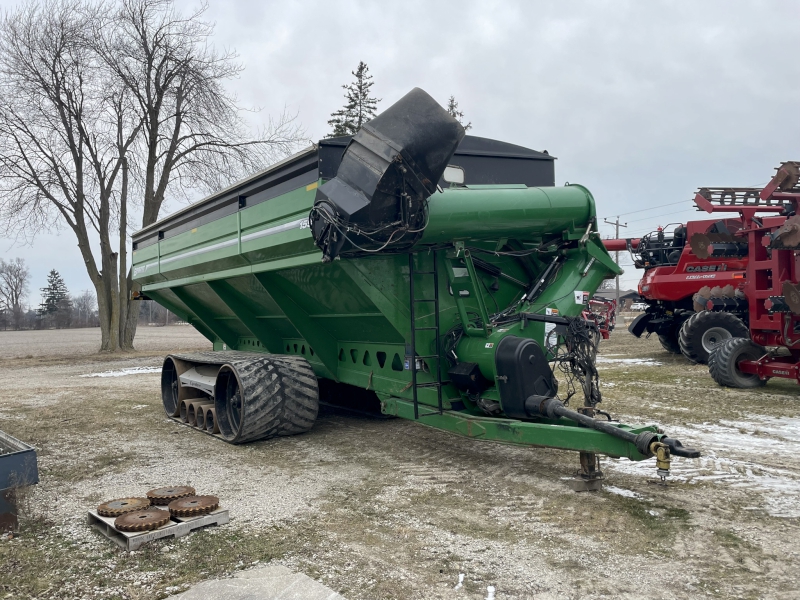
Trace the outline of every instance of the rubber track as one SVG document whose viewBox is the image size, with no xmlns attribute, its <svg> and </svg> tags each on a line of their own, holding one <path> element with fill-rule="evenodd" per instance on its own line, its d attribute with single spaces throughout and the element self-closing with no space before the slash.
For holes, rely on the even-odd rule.
<svg viewBox="0 0 800 600">
<path fill-rule="evenodd" d="M 755 376 L 737 373 L 735 364 L 737 359 L 744 355 L 748 359 L 758 359 L 766 353 L 766 349 L 745 338 L 732 338 L 721 343 L 714 348 L 709 358 L 708 364 L 711 377 L 720 385 L 733 388 L 747 389 L 764 386 L 767 382 Z M 742 351 L 743 345 L 751 348 L 751 352 Z"/>
<path fill-rule="evenodd" d="M 245 400 L 241 429 L 232 436 L 222 437 L 232 443 L 241 443 L 281 436 L 295 435 L 310 430 L 316 419 L 319 408 L 319 391 L 316 377 L 308 361 L 302 357 L 228 351 L 172 355 L 178 359 L 196 363 L 230 365 L 238 374 Z M 217 415 L 224 409 L 217 403 Z"/>
<path fill-rule="evenodd" d="M 749 331 L 746 325 L 736 316 L 730 313 L 710 311 L 703 311 L 696 313 L 686 320 L 680 330 L 679 341 L 681 350 L 685 357 L 691 361 L 697 363 L 704 364 L 708 361 L 709 355 L 702 346 L 702 336 L 704 331 L 711 327 L 720 327 L 729 331 L 733 338 L 749 338 Z"/>
</svg>

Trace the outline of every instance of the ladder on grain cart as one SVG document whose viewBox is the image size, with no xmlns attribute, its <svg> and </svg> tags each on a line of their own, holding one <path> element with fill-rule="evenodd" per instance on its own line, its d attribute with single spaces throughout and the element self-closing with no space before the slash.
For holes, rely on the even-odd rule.
<svg viewBox="0 0 800 600">
<path fill-rule="evenodd" d="M 415 267 L 415 253 L 409 252 L 410 312 L 410 332 L 409 367 L 411 374 L 411 385 L 415 420 L 419 418 L 418 388 L 437 388 L 438 411 L 425 414 L 442 414 L 443 409 L 441 361 L 441 352 L 439 302 L 438 267 L 436 251 L 431 251 L 433 259 L 432 264 L 432 270 L 418 271 Z M 435 360 L 436 366 L 436 380 L 431 382 L 417 383 L 417 359 L 422 360 Z M 417 335 L 418 331 L 434 331 L 434 354 L 422 355 L 417 356 L 416 347 Z M 415 288 L 415 275 L 432 276 L 433 280 L 433 298 L 417 298 Z M 433 304 L 434 326 L 418 327 L 417 322 L 417 304 Z"/>
</svg>

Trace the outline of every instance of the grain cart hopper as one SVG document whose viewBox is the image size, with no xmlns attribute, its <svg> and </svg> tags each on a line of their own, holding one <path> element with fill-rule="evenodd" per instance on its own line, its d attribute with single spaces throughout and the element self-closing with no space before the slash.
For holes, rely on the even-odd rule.
<svg viewBox="0 0 800 600">
<path fill-rule="evenodd" d="M 167 356 L 162 373 L 163 404 L 168 415 L 178 416 L 181 400 L 200 397 L 214 406 L 205 427 L 219 427 L 219 436 L 234 444 L 310 430 L 318 410 L 318 378 L 348 384 L 377 393 L 383 412 L 472 438 L 580 451 L 585 476 L 596 477 L 596 453 L 641 460 L 657 454 L 663 475 L 670 455 L 699 456 L 651 426 L 630 426 L 593 417 L 600 398 L 594 361 L 596 334 L 581 316 L 590 295 L 617 270 L 596 232 L 594 199 L 580 184 L 552 188 L 552 157 L 499 142 L 464 137 L 464 129 L 423 91 L 415 89 L 364 127 L 335 155 L 328 146 L 312 147 L 249 179 L 138 232 L 134 237 L 134 276 L 143 293 L 187 320 L 213 342 L 214 352 Z M 560 391 L 548 360 L 557 363 L 565 375 Z M 562 402 L 577 391 L 578 409 L 571 410 Z M 544 178 L 549 188 L 525 185 L 530 177 Z M 547 337 L 561 343 L 546 347 Z"/>
<path fill-rule="evenodd" d="M 742 228 L 742 218 L 694 221 L 670 225 L 636 239 L 603 240 L 608 251 L 630 250 L 636 268 L 645 270 L 637 288 L 648 308 L 629 325 L 629 332 L 636 336 L 657 334 L 662 347 L 671 353 L 682 354 L 693 362 L 705 364 L 713 346 L 721 340 L 733 337 L 747 337 L 747 304 L 742 290 L 747 262 L 747 241 L 734 235 Z"/>
</svg>

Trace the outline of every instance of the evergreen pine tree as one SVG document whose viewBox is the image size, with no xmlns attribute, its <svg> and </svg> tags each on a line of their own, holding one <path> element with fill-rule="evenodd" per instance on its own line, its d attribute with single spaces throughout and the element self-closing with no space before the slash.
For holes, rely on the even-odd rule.
<svg viewBox="0 0 800 600">
<path fill-rule="evenodd" d="M 464 112 L 458 110 L 458 103 L 452 95 L 451 95 L 448 101 L 447 112 L 453 117 L 464 127 L 465 131 L 468 131 L 472 128 L 471 121 L 464 125 Z"/>
<path fill-rule="evenodd" d="M 334 137 L 350 135 L 355 135 L 359 129 L 377 115 L 376 109 L 377 105 L 381 100 L 369 95 L 373 83 L 367 64 L 361 60 L 356 70 L 351 73 L 356 78 L 352 83 L 341 86 L 345 91 L 346 104 L 343 108 L 331 114 L 332 119 L 327 122 L 334 130 L 326 137 Z"/>
<path fill-rule="evenodd" d="M 67 310 L 71 308 L 71 302 L 68 291 L 63 279 L 54 268 L 49 274 L 47 278 L 48 285 L 40 290 L 42 293 L 42 303 L 37 311 L 38 315 L 43 317 L 48 315 L 52 315 L 60 310 Z"/>
</svg>

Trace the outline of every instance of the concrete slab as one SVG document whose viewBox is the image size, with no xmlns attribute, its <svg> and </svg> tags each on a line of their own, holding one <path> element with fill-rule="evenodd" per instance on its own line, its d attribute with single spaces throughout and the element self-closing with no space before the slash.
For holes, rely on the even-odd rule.
<svg viewBox="0 0 800 600">
<path fill-rule="evenodd" d="M 342 596 L 320 583 L 301 573 L 295 573 L 281 565 L 268 565 L 263 567 L 240 572 L 230 579 L 212 580 L 201 582 L 185 592 L 170 597 L 166 600 L 206 600 L 211 597 L 217 600 L 346 600 Z"/>
</svg>

